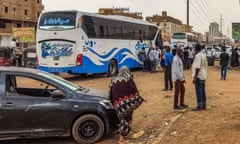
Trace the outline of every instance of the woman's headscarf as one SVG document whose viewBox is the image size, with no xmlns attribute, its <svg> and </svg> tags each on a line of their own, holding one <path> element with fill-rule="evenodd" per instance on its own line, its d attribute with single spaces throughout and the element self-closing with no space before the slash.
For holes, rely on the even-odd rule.
<svg viewBox="0 0 240 144">
<path fill-rule="evenodd" d="M 118 77 L 123 77 L 128 80 L 128 79 L 132 78 L 132 76 L 131 71 L 127 68 L 129 67 L 124 66 L 122 67 L 121 68 L 119 71 Z"/>
<path fill-rule="evenodd" d="M 118 81 L 123 81 L 121 80 L 127 81 L 133 77 L 130 70 L 129 71 L 128 67 L 124 66 L 122 67 L 121 67 L 117 76 L 118 77 L 113 78 L 112 83 L 116 83 Z"/>
</svg>

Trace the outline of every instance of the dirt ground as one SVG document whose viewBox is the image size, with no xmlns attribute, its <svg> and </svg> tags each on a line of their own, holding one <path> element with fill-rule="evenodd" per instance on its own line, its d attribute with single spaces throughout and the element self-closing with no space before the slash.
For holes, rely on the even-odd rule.
<svg viewBox="0 0 240 144">
<path fill-rule="evenodd" d="M 127 139 L 128 143 L 145 144 L 145 143 L 168 144 L 238 144 L 240 137 L 240 89 L 240 72 L 238 68 L 233 68 L 228 70 L 227 81 L 220 80 L 220 66 L 215 66 L 213 67 L 208 67 L 208 77 L 206 82 L 207 104 L 207 110 L 203 111 L 191 111 L 192 108 L 196 107 L 196 98 L 191 76 L 191 70 L 185 70 L 186 82 L 185 87 L 186 85 L 185 103 L 189 105 L 189 108 L 185 111 L 173 111 L 173 92 L 170 91 L 166 92 L 160 91 L 164 88 L 163 79 L 163 72 L 153 73 L 149 73 L 138 71 L 133 72 L 135 80 L 141 95 L 148 101 L 135 111 L 133 122 L 133 130 Z M 78 83 L 87 87 L 108 90 L 108 84 L 111 79 L 103 77 L 98 78 L 97 77 L 83 80 Z M 117 143 L 117 134 L 107 137 L 99 143 Z M 215 62 L 217 65 L 218 61 Z"/>
<path fill-rule="evenodd" d="M 240 85 L 240 70 L 237 68 L 229 69 L 226 81 L 220 80 L 220 71 L 218 66 L 213 67 L 208 67 L 208 76 L 206 84 L 207 102 L 207 110 L 201 111 L 191 111 L 192 108 L 196 107 L 196 98 L 191 76 L 191 70 L 185 70 L 186 85 L 185 103 L 190 107 L 185 111 L 173 111 L 173 91 L 162 92 L 164 86 L 163 79 L 163 73 L 161 72 L 153 73 L 143 72 L 139 70 L 133 71 L 134 79 L 141 94 L 147 102 L 144 104 L 134 112 L 133 124 L 132 131 L 125 141 L 129 144 L 239 144 L 240 134 Z M 111 80 L 104 75 L 97 75 L 93 76 L 88 76 L 83 78 L 79 77 L 75 77 L 68 79 L 73 82 L 86 87 L 108 91 L 108 85 Z M 71 138 L 64 139 L 54 138 L 52 139 L 41 139 L 26 141 L 10 142 L 11 144 L 15 143 L 38 144 L 42 143 L 49 144 L 76 144 Z M 97 144 L 116 144 L 118 139 L 118 134 L 113 133 L 105 137 Z"/>
</svg>

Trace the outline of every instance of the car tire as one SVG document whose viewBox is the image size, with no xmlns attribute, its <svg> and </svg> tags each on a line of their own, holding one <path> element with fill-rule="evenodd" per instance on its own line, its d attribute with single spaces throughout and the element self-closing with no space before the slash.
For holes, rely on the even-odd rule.
<svg viewBox="0 0 240 144">
<path fill-rule="evenodd" d="M 107 75 L 108 77 L 115 76 L 116 76 L 118 71 L 118 67 L 116 61 L 115 60 L 111 60 L 109 64 L 108 69 Z"/>
<path fill-rule="evenodd" d="M 91 114 L 87 114 L 80 117 L 74 122 L 72 129 L 72 135 L 76 142 L 80 143 L 81 144 L 91 144 L 96 142 L 100 140 L 102 137 L 104 133 L 105 129 L 104 124 L 101 118 L 95 115 Z"/>
</svg>

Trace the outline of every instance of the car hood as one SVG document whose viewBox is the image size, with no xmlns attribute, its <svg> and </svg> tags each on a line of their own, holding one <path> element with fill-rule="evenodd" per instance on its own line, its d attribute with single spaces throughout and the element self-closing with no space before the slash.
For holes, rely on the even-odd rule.
<svg viewBox="0 0 240 144">
<path fill-rule="evenodd" d="M 80 93 L 84 95 L 84 96 L 91 97 L 98 97 L 106 99 L 110 99 L 109 93 L 101 90 L 93 89 L 83 88 L 82 90 L 78 91 Z"/>
</svg>

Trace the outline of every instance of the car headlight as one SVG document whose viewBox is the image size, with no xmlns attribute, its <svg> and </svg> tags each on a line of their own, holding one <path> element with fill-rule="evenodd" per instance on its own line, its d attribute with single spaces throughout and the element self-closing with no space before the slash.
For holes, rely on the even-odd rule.
<svg viewBox="0 0 240 144">
<path fill-rule="evenodd" d="M 114 109 L 114 108 L 110 100 L 102 100 L 98 102 L 105 108 L 108 109 Z"/>
</svg>

